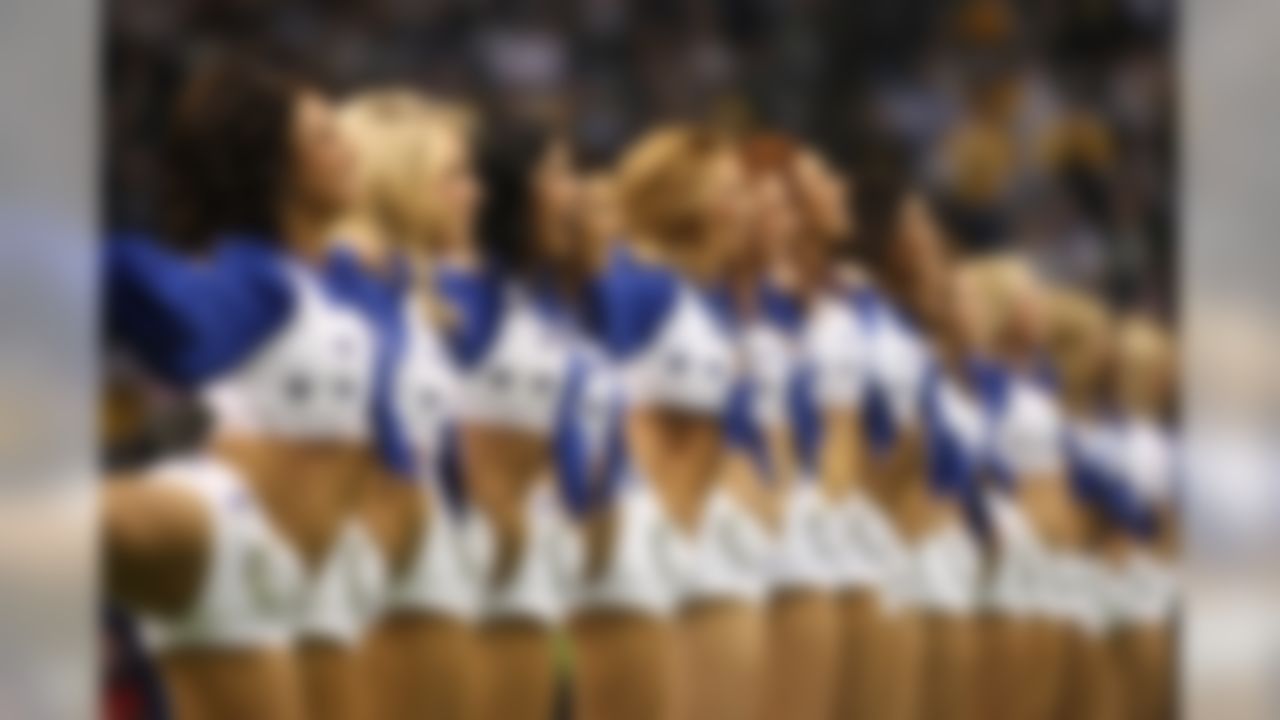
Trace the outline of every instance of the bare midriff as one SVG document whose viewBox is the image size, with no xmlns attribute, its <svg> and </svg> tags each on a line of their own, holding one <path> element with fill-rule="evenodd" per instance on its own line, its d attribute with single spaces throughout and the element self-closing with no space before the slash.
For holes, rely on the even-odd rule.
<svg viewBox="0 0 1280 720">
<path fill-rule="evenodd" d="M 1019 481 L 1016 493 L 1017 502 L 1042 539 L 1051 546 L 1059 547 L 1073 544 L 1076 535 L 1074 531 L 1076 510 L 1069 486 L 1062 475 L 1046 475 L 1025 478 Z"/>
<path fill-rule="evenodd" d="M 314 568 L 322 561 L 343 524 L 358 508 L 362 494 L 362 465 L 368 450 L 352 442 L 310 441 L 226 434 L 214 438 L 212 451 L 235 466 L 252 485 L 257 498 L 275 527 L 299 554 L 308 567 Z"/>
<path fill-rule="evenodd" d="M 413 561 L 420 539 L 428 527 L 432 499 L 421 482 L 392 474 L 383 462 L 371 454 L 356 463 L 362 482 L 362 499 L 360 505 L 360 519 L 383 555 L 393 576 L 398 575 Z"/>
</svg>

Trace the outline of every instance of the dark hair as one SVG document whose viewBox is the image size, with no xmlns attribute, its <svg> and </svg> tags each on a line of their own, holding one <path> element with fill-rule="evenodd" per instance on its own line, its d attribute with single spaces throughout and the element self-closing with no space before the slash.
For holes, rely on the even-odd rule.
<svg viewBox="0 0 1280 720">
<path fill-rule="evenodd" d="M 544 125 L 527 124 L 514 127 L 487 128 L 481 139 L 478 154 L 479 179 L 485 190 L 486 200 L 480 215 L 479 240 L 487 260 L 500 270 L 509 273 L 525 273 L 532 270 L 537 261 L 535 237 L 537 201 L 534 175 L 558 137 L 556 133 Z"/>
<path fill-rule="evenodd" d="M 171 240 L 192 251 L 206 248 L 218 233 L 235 232 L 265 239 L 279 238 L 277 214 L 285 188 L 289 164 L 289 139 L 296 100 L 305 86 L 286 73 L 258 61 L 223 55 L 205 62 L 190 77 L 174 105 L 165 151 L 167 234 Z"/>
<path fill-rule="evenodd" d="M 857 188 L 860 236 L 856 244 L 863 261 L 877 279 L 877 284 L 896 300 L 900 309 L 928 328 L 939 320 L 933 313 L 936 308 L 930 299 L 924 297 L 918 284 L 917 268 L 905 264 L 900 245 L 903 240 L 904 209 L 908 201 L 917 197 L 922 200 L 930 213 L 937 219 L 937 209 L 931 197 L 914 195 L 907 178 L 900 172 L 872 173 Z M 945 239 L 940 249 L 944 259 L 950 256 L 950 248 Z M 927 294 L 934 292 L 927 283 L 923 292 Z"/>
<path fill-rule="evenodd" d="M 857 186 L 855 203 L 858 220 L 858 239 L 853 245 L 854 252 L 869 268 L 878 274 L 891 274 L 892 250 L 898 234 L 902 208 L 910 189 L 904 177 L 897 169 L 869 165 Z"/>
</svg>

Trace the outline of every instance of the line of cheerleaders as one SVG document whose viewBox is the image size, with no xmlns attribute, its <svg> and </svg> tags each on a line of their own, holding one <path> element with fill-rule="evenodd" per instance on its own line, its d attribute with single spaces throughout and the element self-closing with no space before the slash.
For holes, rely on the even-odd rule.
<svg viewBox="0 0 1280 720">
<path fill-rule="evenodd" d="M 1017 260 L 955 258 L 925 199 L 867 181 L 851 204 L 848 180 L 813 151 L 776 133 L 732 138 L 688 124 L 646 132 L 610 170 L 579 171 L 570 148 L 550 133 L 514 132 L 487 142 L 458 108 L 402 90 L 369 91 L 338 104 L 317 91 L 243 62 L 220 61 L 192 75 L 172 116 L 172 230 L 110 240 L 102 263 L 110 343 L 150 379 L 200 399 L 213 422 L 197 448 L 109 479 L 102 494 L 106 594 L 139 616 L 178 718 L 544 718 L 567 711 L 576 718 L 1159 718 L 1168 712 L 1173 605 L 1169 341 L 1152 322 L 1112 317 L 1088 295 L 1042 283 Z"/>
</svg>

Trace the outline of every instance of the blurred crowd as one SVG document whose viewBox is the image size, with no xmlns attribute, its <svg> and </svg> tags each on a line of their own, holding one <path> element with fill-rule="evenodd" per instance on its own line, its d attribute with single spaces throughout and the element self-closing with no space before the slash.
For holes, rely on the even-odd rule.
<svg viewBox="0 0 1280 720">
<path fill-rule="evenodd" d="M 233 43 L 301 56 L 317 77 L 336 90 L 403 83 L 480 106 L 487 122 L 500 123 L 530 115 L 560 120 L 586 152 L 607 160 L 645 128 L 660 120 L 712 115 L 731 123 L 777 127 L 811 140 L 854 171 L 855 181 L 871 174 L 906 173 L 936 196 L 956 242 L 977 250 L 1017 245 L 1030 254 L 1048 275 L 1097 291 L 1119 306 L 1171 315 L 1176 293 L 1175 103 L 1171 46 L 1177 26 L 1171 0 L 700 0 L 277 0 L 113 0 L 105 10 L 104 177 L 107 223 L 113 229 L 153 229 L 162 185 L 158 148 L 167 106 L 186 67 L 212 46 Z"/>
</svg>

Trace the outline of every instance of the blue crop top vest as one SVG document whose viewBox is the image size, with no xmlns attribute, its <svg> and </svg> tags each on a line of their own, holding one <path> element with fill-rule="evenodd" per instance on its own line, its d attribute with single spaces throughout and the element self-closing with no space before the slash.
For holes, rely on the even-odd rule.
<svg viewBox="0 0 1280 720">
<path fill-rule="evenodd" d="M 722 416 L 737 378 L 736 361 L 725 324 L 713 301 L 704 293 L 663 267 L 623 255 L 610 264 L 603 288 L 606 348 L 618 369 L 625 399 L 629 405 L 658 405 L 697 414 Z"/>
<path fill-rule="evenodd" d="M 505 427 L 546 437 L 552 446 L 562 500 L 570 511 L 581 514 L 591 507 L 591 490 L 584 466 L 582 440 L 574 430 L 574 408 L 580 404 L 584 376 L 581 364 L 575 360 L 561 319 L 555 316 L 555 308 L 538 289 L 508 278 L 491 268 L 446 266 L 437 269 L 436 282 L 443 296 L 450 302 L 458 320 L 447 334 L 448 348 L 459 369 L 458 423 Z M 465 471 L 457 457 L 456 438 L 446 446 L 446 467 L 453 469 L 448 476 L 459 495 Z"/>
<path fill-rule="evenodd" d="M 927 383 L 925 406 L 925 437 L 930 485 L 935 492 L 958 503 L 963 510 L 970 525 L 980 536 L 987 537 L 991 528 L 983 482 L 989 454 L 988 445 L 990 438 L 989 417 L 976 391 L 946 375 L 939 366 L 930 373 Z"/>
<path fill-rule="evenodd" d="M 722 419 L 728 409 L 735 369 L 730 339 L 714 302 L 665 268 L 639 259 L 621 247 L 613 249 L 606 265 L 588 284 L 578 300 L 576 331 L 577 345 L 587 368 L 583 401 L 589 406 L 578 422 L 592 485 L 598 488 L 597 502 L 608 502 L 627 478 L 635 477 L 623 430 L 623 420 L 628 407 L 656 406 Z"/>
<path fill-rule="evenodd" d="M 809 479 L 816 478 L 818 459 L 823 436 L 824 412 L 838 409 L 858 413 L 865 398 L 868 366 L 866 327 L 852 307 L 835 291 L 817 297 L 808 308 L 796 298 L 768 286 L 762 292 L 763 315 L 773 335 L 758 335 L 758 345 L 764 352 L 755 354 L 756 367 L 765 369 L 758 376 L 762 392 L 778 396 L 796 448 L 802 474 Z"/>
<path fill-rule="evenodd" d="M 162 379 L 198 392 L 213 412 L 214 431 L 297 438 L 364 441 L 369 431 L 365 411 L 372 379 L 372 339 L 368 325 L 329 294 L 315 271 L 282 252 L 275 244 L 252 238 L 228 237 L 208 256 L 196 259 L 180 256 L 141 238 L 119 238 L 106 245 L 104 276 L 110 337 L 138 357 L 142 364 Z"/>
<path fill-rule="evenodd" d="M 288 322 L 295 308 L 295 296 L 280 251 L 250 238 L 229 238 L 220 243 L 208 258 L 185 258 L 140 235 L 111 238 L 104 249 L 103 283 L 108 336 L 136 355 L 146 368 L 162 379 L 186 387 L 197 386 L 241 364 L 256 349 Z"/>
<path fill-rule="evenodd" d="M 1072 489 L 1077 500 L 1103 518 L 1111 525 L 1139 536 L 1150 536 L 1154 520 L 1150 513 L 1122 476 L 1124 470 L 1119 454 L 1119 436 L 1117 423 L 1098 418 L 1076 420 L 1070 423 L 1067 434 L 1066 456 Z"/>
<path fill-rule="evenodd" d="M 893 446 L 902 431 L 920 427 L 924 407 L 927 379 L 933 371 L 934 361 L 930 348 L 918 329 L 906 315 L 870 289 L 862 288 L 854 293 L 850 301 L 856 307 L 868 330 L 870 348 L 867 399 L 864 409 L 864 423 L 872 452 L 884 452 Z"/>
<path fill-rule="evenodd" d="M 323 270 L 326 282 L 335 294 L 363 315 L 376 332 L 376 354 L 373 397 L 370 410 L 376 448 L 383 463 L 395 474 L 410 480 L 417 475 L 412 449 L 401 420 L 394 411 L 393 378 L 403 356 L 408 321 L 404 313 L 405 299 L 411 292 L 409 272 L 402 258 L 397 258 L 384 274 L 368 269 L 351 251 L 339 248 L 332 251 L 326 259 Z"/>
</svg>

